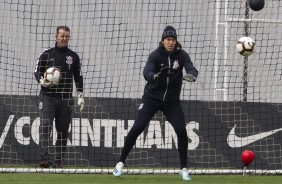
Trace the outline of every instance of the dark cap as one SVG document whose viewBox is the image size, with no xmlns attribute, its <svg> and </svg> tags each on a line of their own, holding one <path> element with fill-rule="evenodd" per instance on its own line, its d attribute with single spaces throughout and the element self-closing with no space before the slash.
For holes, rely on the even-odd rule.
<svg viewBox="0 0 282 184">
<path fill-rule="evenodd" d="M 162 41 L 167 38 L 170 37 L 175 38 L 177 41 L 177 34 L 175 28 L 171 26 L 166 26 L 166 27 L 163 32 L 162 37 Z"/>
</svg>

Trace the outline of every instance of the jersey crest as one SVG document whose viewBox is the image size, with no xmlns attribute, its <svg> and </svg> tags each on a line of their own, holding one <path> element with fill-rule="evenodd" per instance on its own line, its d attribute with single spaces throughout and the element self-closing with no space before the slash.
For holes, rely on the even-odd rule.
<svg viewBox="0 0 282 184">
<path fill-rule="evenodd" d="M 73 58 L 71 56 L 67 56 L 66 58 L 66 62 L 68 65 L 70 70 L 70 68 L 73 62 Z"/>
</svg>

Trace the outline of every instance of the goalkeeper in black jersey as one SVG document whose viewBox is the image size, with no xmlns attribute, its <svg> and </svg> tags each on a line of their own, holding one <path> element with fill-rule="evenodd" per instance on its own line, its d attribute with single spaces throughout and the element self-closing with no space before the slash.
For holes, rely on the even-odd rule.
<svg viewBox="0 0 282 184">
<path fill-rule="evenodd" d="M 180 159 L 180 165 L 182 180 L 191 180 L 187 168 L 187 159 L 188 139 L 185 121 L 180 101 L 180 96 L 183 79 L 189 82 L 195 82 L 198 75 L 198 71 L 193 65 L 187 52 L 183 50 L 181 44 L 177 40 L 176 30 L 172 26 L 168 26 L 163 30 L 162 39 L 159 44 L 159 47 L 149 55 L 146 65 L 143 71 L 144 78 L 146 79 L 147 83 L 144 90 L 144 94 L 142 98 L 142 102 L 139 107 L 137 116 L 133 126 L 130 130 L 126 138 L 119 161 L 113 171 L 113 176 L 121 176 L 125 161 L 130 151 L 134 145 L 138 136 L 144 131 L 146 127 L 157 111 L 161 110 L 164 114 L 169 122 L 173 127 L 176 133 L 178 142 L 178 148 Z M 183 77 L 183 68 L 186 72 L 188 74 Z"/>
<path fill-rule="evenodd" d="M 78 99 L 77 103 L 80 105 L 80 110 L 82 111 L 84 107 L 83 88 L 83 78 L 81 70 L 81 65 L 79 57 L 77 53 L 68 48 L 68 44 L 70 37 L 70 29 L 66 26 L 59 26 L 56 30 L 56 42 L 54 47 L 44 50 L 39 56 L 34 73 L 36 80 L 41 84 L 39 108 L 40 112 L 40 139 L 41 157 L 40 166 L 47 169 L 50 165 L 49 150 L 52 140 L 50 140 L 54 118 L 57 135 L 55 154 L 55 161 L 52 167 L 58 168 L 62 167 L 62 161 L 66 148 L 68 135 L 68 131 L 71 120 L 72 108 L 74 101 L 72 96 L 73 90 L 73 79 L 75 83 Z M 61 76 L 59 81 L 52 81 L 47 80 L 44 74 L 49 67 L 54 67 L 60 70 Z"/>
</svg>

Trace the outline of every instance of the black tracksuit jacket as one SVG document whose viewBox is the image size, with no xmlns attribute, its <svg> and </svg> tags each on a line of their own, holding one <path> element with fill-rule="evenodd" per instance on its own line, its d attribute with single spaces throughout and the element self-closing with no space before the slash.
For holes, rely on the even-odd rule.
<svg viewBox="0 0 282 184">
<path fill-rule="evenodd" d="M 143 99 L 153 98 L 159 100 L 166 102 L 176 101 L 180 99 L 180 96 L 183 78 L 183 71 L 182 73 L 183 67 L 187 74 L 191 74 L 196 77 L 198 76 L 198 70 L 194 67 L 189 55 L 186 51 L 182 50 L 181 44 L 177 42 L 175 49 L 172 53 L 168 53 L 160 42 L 159 47 L 149 55 L 148 60 L 145 67 L 143 71 L 144 78 L 146 79 L 147 83 L 145 87 L 144 92 Z M 168 66 L 171 70 L 165 74 L 165 75 L 158 79 L 154 79 L 154 75 L 160 71 L 164 66 Z"/>
<path fill-rule="evenodd" d="M 67 47 L 65 48 L 61 48 L 57 47 L 57 42 L 54 47 L 44 50 L 40 55 L 38 59 L 34 74 L 37 81 L 40 82 L 40 79 L 44 74 L 48 67 L 56 67 L 60 69 L 61 73 L 61 78 L 58 85 L 48 88 L 41 86 L 41 90 L 40 93 L 50 96 L 66 98 L 71 98 L 73 90 L 73 78 L 76 85 L 76 90 L 83 93 L 83 79 L 81 69 L 81 65 L 80 60 L 78 54 Z"/>
</svg>

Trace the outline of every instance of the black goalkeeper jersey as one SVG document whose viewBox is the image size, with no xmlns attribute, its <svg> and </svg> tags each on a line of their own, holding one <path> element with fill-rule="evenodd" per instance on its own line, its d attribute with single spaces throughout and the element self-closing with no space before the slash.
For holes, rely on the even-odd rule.
<svg viewBox="0 0 282 184">
<path fill-rule="evenodd" d="M 160 42 L 160 46 L 149 55 L 148 60 L 144 68 L 143 72 L 144 78 L 148 81 L 145 87 L 144 92 L 143 98 L 151 98 L 167 102 L 172 101 L 176 101 L 180 99 L 180 95 L 182 86 L 183 71 L 182 73 L 183 67 L 187 74 L 191 74 L 196 77 L 198 76 L 198 70 L 194 67 L 189 55 L 186 51 L 182 50 L 182 46 L 178 41 L 175 48 L 172 53 L 168 53 Z M 169 67 L 170 69 L 166 76 L 156 80 L 154 78 L 154 74 L 158 73 L 163 67 Z"/>
<path fill-rule="evenodd" d="M 40 55 L 37 61 L 37 64 L 35 68 L 34 74 L 37 81 L 40 82 L 40 78 L 44 76 L 45 71 L 50 67 L 55 67 L 60 69 L 61 73 L 61 78 L 58 84 L 52 87 L 48 88 L 41 86 L 41 90 L 40 93 L 50 96 L 56 96 L 64 98 L 68 98 L 72 97 L 73 87 L 73 79 L 75 82 L 76 88 L 78 92 L 83 92 L 83 79 L 81 69 L 81 65 L 80 60 L 78 54 L 67 47 L 65 48 L 59 48 L 56 43 L 55 46 L 51 48 L 44 50 Z"/>
</svg>

